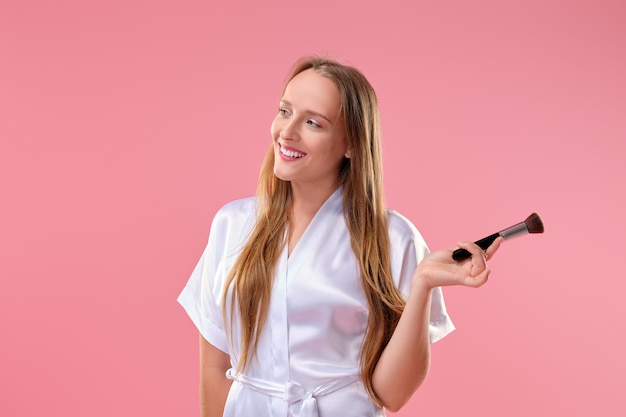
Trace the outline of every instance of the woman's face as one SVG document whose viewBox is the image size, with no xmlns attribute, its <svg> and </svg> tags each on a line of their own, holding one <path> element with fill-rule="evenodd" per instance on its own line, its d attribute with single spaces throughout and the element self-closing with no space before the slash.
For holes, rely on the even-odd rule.
<svg viewBox="0 0 626 417">
<path fill-rule="evenodd" d="M 274 144 L 274 173 L 278 178 L 300 185 L 332 186 L 336 184 L 341 163 L 344 157 L 349 157 L 343 119 L 340 115 L 340 93 L 333 81 L 309 69 L 295 76 L 288 84 L 279 105 L 279 111 L 272 124 L 271 131 Z"/>
</svg>

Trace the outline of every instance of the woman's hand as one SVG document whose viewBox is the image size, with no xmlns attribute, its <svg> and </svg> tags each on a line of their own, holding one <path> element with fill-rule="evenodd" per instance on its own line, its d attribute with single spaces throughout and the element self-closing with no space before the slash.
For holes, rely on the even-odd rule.
<svg viewBox="0 0 626 417">
<path fill-rule="evenodd" d="M 471 242 L 459 242 L 457 247 L 465 249 L 473 255 L 464 261 L 459 262 L 452 260 L 452 253 L 456 248 L 445 249 L 430 253 L 419 264 L 416 269 L 413 279 L 412 286 L 418 285 L 423 286 L 427 289 L 431 289 L 437 287 L 455 285 L 462 285 L 472 287 L 478 287 L 484 284 L 487 280 L 491 271 L 487 265 L 487 261 L 492 258 L 502 242 L 502 237 L 498 237 L 486 250 L 482 250 L 479 246 Z"/>
</svg>

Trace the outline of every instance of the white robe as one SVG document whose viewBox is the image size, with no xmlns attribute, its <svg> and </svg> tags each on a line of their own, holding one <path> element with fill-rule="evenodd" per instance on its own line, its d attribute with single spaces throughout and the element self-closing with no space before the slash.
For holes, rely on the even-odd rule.
<svg viewBox="0 0 626 417">
<path fill-rule="evenodd" d="M 224 412 L 225 417 L 283 416 L 356 417 L 383 417 L 385 412 L 371 401 L 360 379 L 359 355 L 367 324 L 368 306 L 362 289 L 359 268 L 351 247 L 349 235 L 342 210 L 342 191 L 340 187 L 321 207 L 289 256 L 286 247 L 277 263 L 269 314 L 262 333 L 256 356 L 242 375 L 234 372 L 241 352 L 240 327 L 236 307 L 232 338 L 227 337 L 222 312 L 222 296 L 225 280 L 243 245 L 249 237 L 255 222 L 256 198 L 249 198 L 231 202 L 218 211 L 213 221 L 207 247 L 178 299 L 202 335 L 209 343 L 230 355 L 232 368 L 228 375 L 233 381 Z M 404 295 L 408 295 L 411 278 L 417 264 L 428 252 L 422 237 L 410 222 L 395 211 L 388 210 L 388 224 L 391 247 L 391 267 L 394 282 Z M 446 312 L 441 291 L 438 287 L 432 293 L 429 333 L 431 344 L 455 329 Z M 226 311 L 230 311 L 230 297 L 227 297 Z"/>
</svg>

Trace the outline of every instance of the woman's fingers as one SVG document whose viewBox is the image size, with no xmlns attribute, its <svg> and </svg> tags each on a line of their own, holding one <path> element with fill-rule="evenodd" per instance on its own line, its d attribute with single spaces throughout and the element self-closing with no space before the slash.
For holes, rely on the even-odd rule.
<svg viewBox="0 0 626 417">
<path fill-rule="evenodd" d="M 479 287 L 486 283 L 492 270 L 485 266 L 484 268 L 476 268 L 482 270 L 477 275 L 469 274 L 465 276 L 463 281 L 463 285 L 471 287 Z"/>
<path fill-rule="evenodd" d="M 471 258 L 466 261 L 465 265 L 462 266 L 463 274 L 462 279 L 463 285 L 474 287 L 482 286 L 488 279 L 490 272 L 491 272 L 487 265 L 487 259 L 494 253 L 482 250 L 479 246 L 471 242 L 459 242 L 458 245 L 472 254 Z"/>
<path fill-rule="evenodd" d="M 461 262 L 457 262 L 453 260 L 451 254 L 457 248 L 451 248 L 430 253 L 417 267 L 415 278 L 420 280 L 420 285 L 425 284 L 430 288 L 441 286 L 456 285 L 462 285 L 472 287 L 479 287 L 486 283 L 491 272 L 486 262 L 493 257 L 502 242 L 502 238 L 498 237 L 486 250 L 481 249 L 479 246 L 472 242 L 458 242 L 458 247 L 466 250 L 471 253 L 471 257 Z"/>
<path fill-rule="evenodd" d="M 487 259 L 488 260 L 492 258 L 495 253 L 496 253 L 500 246 L 503 241 L 503 237 L 498 237 L 485 251 Z"/>
<path fill-rule="evenodd" d="M 471 259 L 470 257 L 470 262 L 474 263 L 477 261 L 482 260 L 483 266 L 486 266 L 486 261 L 488 258 L 488 253 L 479 247 L 479 246 L 472 242 L 458 242 L 459 247 L 466 250 L 472 254 Z"/>
</svg>

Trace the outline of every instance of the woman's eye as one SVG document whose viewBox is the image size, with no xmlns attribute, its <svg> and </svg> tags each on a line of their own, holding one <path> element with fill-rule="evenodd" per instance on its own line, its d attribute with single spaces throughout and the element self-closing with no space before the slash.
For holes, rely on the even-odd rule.
<svg viewBox="0 0 626 417">
<path fill-rule="evenodd" d="M 310 119 L 307 120 L 307 124 L 308 124 L 314 127 L 321 127 L 321 125 L 314 120 Z"/>
<path fill-rule="evenodd" d="M 279 114 L 283 116 L 289 116 L 289 114 L 290 114 L 288 109 L 284 108 L 279 108 Z"/>
</svg>

